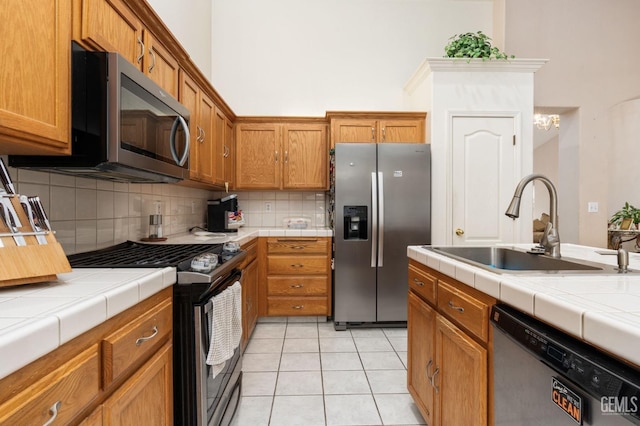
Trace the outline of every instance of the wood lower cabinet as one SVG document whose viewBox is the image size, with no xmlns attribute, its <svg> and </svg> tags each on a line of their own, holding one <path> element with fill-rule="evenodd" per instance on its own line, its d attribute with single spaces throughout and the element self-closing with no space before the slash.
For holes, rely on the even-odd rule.
<svg viewBox="0 0 640 426">
<path fill-rule="evenodd" d="M 326 116 L 330 123 L 331 135 L 331 148 L 334 148 L 336 143 L 425 143 L 426 137 L 425 129 L 426 121 L 426 113 L 400 112 L 327 112 Z"/>
<path fill-rule="evenodd" d="M 43 425 L 55 415 L 54 424 L 111 425 L 140 424 L 169 425 L 173 423 L 172 336 L 172 288 L 167 288 L 114 317 L 10 375 L 0 380 L 0 425 Z"/>
<path fill-rule="evenodd" d="M 259 316 L 286 316 L 331 315 L 331 255 L 330 251 L 331 239 L 323 237 L 271 237 L 260 239 L 261 264 L 263 265 L 259 290 Z"/>
<path fill-rule="evenodd" d="M 495 299 L 410 259 L 409 265 L 408 326 L 408 389 L 428 425 L 483 425 L 492 424 L 491 401 L 492 377 L 490 360 L 492 356 L 492 334 L 489 325 L 489 311 Z"/>
<path fill-rule="evenodd" d="M 0 10 L 0 38 L 3 44 L 2 55 L 3 70 L 0 85 L 0 150 L 4 154 L 70 154 L 70 128 L 71 74 L 69 65 L 71 61 L 71 0 L 44 1 L 38 0 L 3 0 Z"/>
<path fill-rule="evenodd" d="M 172 342 L 168 342 L 151 358 L 109 398 L 104 403 L 102 409 L 103 425 L 134 425 L 139 424 L 160 425 L 173 425 L 172 360 Z"/>
<path fill-rule="evenodd" d="M 258 262 L 257 258 L 258 250 L 258 240 L 254 239 L 241 248 L 247 252 L 247 256 L 241 266 L 243 270 L 242 285 L 242 299 L 243 303 L 242 320 L 243 324 L 242 349 L 244 351 L 257 322 L 258 314 Z"/>
<path fill-rule="evenodd" d="M 241 122 L 236 125 L 235 155 L 236 159 L 236 189 L 318 189 L 323 190 L 328 187 L 328 157 L 326 124 L 313 120 L 306 122 L 290 122 L 282 121 Z"/>
</svg>

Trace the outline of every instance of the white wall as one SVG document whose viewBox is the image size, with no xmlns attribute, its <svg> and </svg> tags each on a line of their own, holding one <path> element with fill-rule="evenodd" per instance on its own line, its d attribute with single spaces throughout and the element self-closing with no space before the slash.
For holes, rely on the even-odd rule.
<svg viewBox="0 0 640 426">
<path fill-rule="evenodd" d="M 613 0 L 605 2 L 601 0 L 495 0 L 504 6 L 505 50 L 519 57 L 542 57 L 551 59 L 535 76 L 535 105 L 544 107 L 575 108 L 566 121 L 562 116 L 560 132 L 559 183 L 564 193 L 559 196 L 559 212 L 563 202 L 571 202 L 575 210 L 569 218 L 564 213 L 560 233 L 562 239 L 569 219 L 577 226 L 578 242 L 588 245 L 606 247 L 606 231 L 608 219 L 612 213 L 608 199 L 612 190 L 611 197 L 620 198 L 615 192 L 619 190 L 612 178 L 612 172 L 608 160 L 609 154 L 617 149 L 613 145 L 621 142 L 612 138 L 611 108 L 621 102 L 637 97 L 640 93 L 640 79 L 637 71 L 640 67 L 640 56 L 636 55 L 636 43 L 640 38 L 640 27 L 637 22 L 640 12 L 640 3 L 636 0 Z M 587 213 L 587 202 L 596 201 L 601 206 L 598 213 Z M 640 182 L 640 169 L 628 176 L 630 182 Z M 566 122 L 570 126 L 568 132 L 563 131 Z M 626 136 L 625 147 L 632 143 Z M 615 160 L 611 167 L 617 168 L 619 163 Z M 640 116 L 626 118 L 638 121 Z"/>
<path fill-rule="evenodd" d="M 213 0 L 212 45 L 212 83 L 237 115 L 278 115 L 323 116 L 326 110 L 402 110 L 403 86 L 425 57 L 443 56 L 448 38 L 457 33 L 481 30 L 491 35 L 492 21 L 492 1 L 408 0 L 237 0 L 233 1 Z"/>
<path fill-rule="evenodd" d="M 628 202 L 636 207 L 640 207 L 640 162 L 639 158 L 640 152 L 640 99 L 633 99 L 619 104 L 613 107 L 610 112 L 611 122 L 611 130 L 609 165 L 609 177 L 608 188 L 609 196 L 607 208 L 610 215 L 623 207 L 624 203 Z"/>
<path fill-rule="evenodd" d="M 206 77 L 211 79 L 212 33 L 211 28 L 212 4 L 211 0 L 147 0 L 152 7 L 189 54 L 192 60 Z"/>
</svg>

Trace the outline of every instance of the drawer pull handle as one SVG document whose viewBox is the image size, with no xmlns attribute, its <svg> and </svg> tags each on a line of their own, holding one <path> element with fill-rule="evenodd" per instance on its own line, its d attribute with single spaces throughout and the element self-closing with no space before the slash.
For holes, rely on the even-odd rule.
<svg viewBox="0 0 640 426">
<path fill-rule="evenodd" d="M 431 377 L 431 384 L 432 386 L 435 390 L 436 394 L 439 393 L 439 389 L 437 385 L 435 383 L 435 378 L 439 373 L 439 368 L 438 366 Z"/>
<path fill-rule="evenodd" d="M 419 286 L 423 287 L 425 284 L 424 282 L 420 281 L 416 278 L 414 278 L 414 282 Z"/>
<path fill-rule="evenodd" d="M 157 326 L 154 326 L 152 330 L 153 330 L 153 332 L 150 336 L 146 337 L 141 337 L 136 340 L 136 346 L 140 346 L 143 343 L 153 338 L 157 335 L 159 331 Z"/>
<path fill-rule="evenodd" d="M 453 309 L 459 311 L 460 313 L 464 313 L 464 308 L 459 306 L 454 305 L 454 304 L 451 300 L 448 302 L 448 306 Z"/>
<path fill-rule="evenodd" d="M 304 308 L 304 305 L 295 305 L 291 307 L 293 308 L 291 309 L 294 309 L 299 310 Z"/>
<path fill-rule="evenodd" d="M 302 264 L 291 264 L 290 266 L 293 268 L 301 268 L 305 266 Z"/>
<path fill-rule="evenodd" d="M 51 414 L 51 416 L 47 422 L 43 424 L 43 426 L 47 426 L 52 424 L 55 420 L 57 417 L 58 413 L 61 408 L 62 402 L 58 401 L 53 404 L 49 410 Z"/>
<path fill-rule="evenodd" d="M 302 284 L 293 284 L 295 285 L 290 285 L 290 288 L 302 288 L 305 286 Z"/>
<path fill-rule="evenodd" d="M 295 246 L 290 246 L 290 248 L 296 250 L 300 250 L 306 248 L 306 246 L 302 245 L 299 245 Z"/>
</svg>

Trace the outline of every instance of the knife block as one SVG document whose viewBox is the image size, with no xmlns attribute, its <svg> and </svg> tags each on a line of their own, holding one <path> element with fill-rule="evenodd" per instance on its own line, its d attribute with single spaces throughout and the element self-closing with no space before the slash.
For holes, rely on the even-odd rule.
<svg viewBox="0 0 640 426">
<path fill-rule="evenodd" d="M 11 233 L 9 227 L 0 218 L 0 240 L 3 244 L 0 248 L 0 287 L 13 286 L 53 280 L 57 280 L 56 273 L 71 272 L 71 267 L 62 247 L 57 241 L 52 231 L 43 231 L 48 244 L 40 244 L 33 232 L 28 218 L 19 200 L 19 195 L 1 194 L 2 198 L 8 198 L 13 206 L 22 225 L 14 236 L 22 235 L 27 245 L 19 246 L 12 235 L 6 235 Z"/>
</svg>

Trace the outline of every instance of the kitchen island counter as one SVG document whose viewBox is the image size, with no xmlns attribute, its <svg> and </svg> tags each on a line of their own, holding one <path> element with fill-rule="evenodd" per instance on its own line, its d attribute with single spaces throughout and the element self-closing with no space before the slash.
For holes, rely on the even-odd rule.
<svg viewBox="0 0 640 426">
<path fill-rule="evenodd" d="M 144 300 L 176 282 L 176 269 L 171 267 L 161 268 L 107 269 L 75 269 L 71 272 L 58 274 L 57 280 L 18 286 L 0 288 L 0 361 L 0 380 L 24 366 Z"/>
<path fill-rule="evenodd" d="M 633 272 L 618 275 L 545 273 L 517 274 L 492 273 L 485 270 L 417 246 L 409 246 L 407 250 L 408 257 L 498 299 L 563 331 L 609 352 L 640 367 L 640 253 L 629 253 L 629 267 Z M 561 244 L 562 258 L 571 258 L 612 265 L 616 265 L 615 251 L 570 244 Z M 530 248 L 531 244 L 511 245 L 517 248 Z"/>
</svg>

